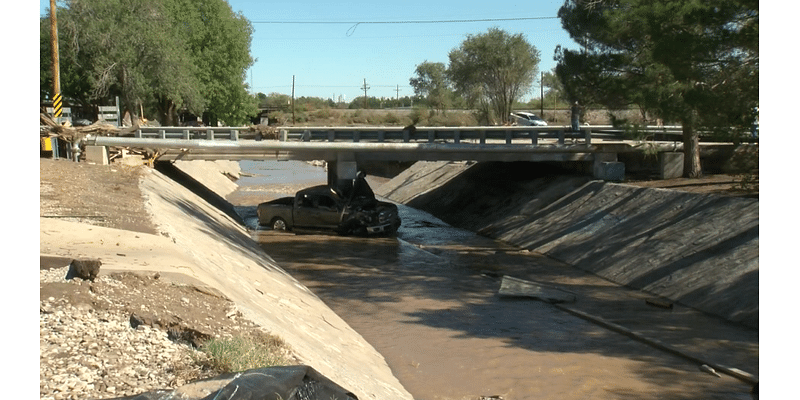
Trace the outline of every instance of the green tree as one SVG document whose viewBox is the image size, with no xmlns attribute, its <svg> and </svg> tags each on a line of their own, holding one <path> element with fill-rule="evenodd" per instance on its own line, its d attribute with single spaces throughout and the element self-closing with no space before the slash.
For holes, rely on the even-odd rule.
<svg viewBox="0 0 800 400">
<path fill-rule="evenodd" d="M 434 63 L 426 61 L 416 66 L 415 72 L 417 76 L 410 78 L 409 83 L 414 89 L 415 95 L 426 97 L 429 106 L 437 111 L 442 112 L 450 107 L 453 94 L 449 84 L 446 72 L 446 66 L 442 63 Z"/>
<path fill-rule="evenodd" d="M 120 96 L 124 108 L 136 117 L 141 109 L 156 110 L 163 124 L 174 125 L 177 109 L 185 109 L 197 115 L 206 111 L 230 124 L 245 122 L 256 113 L 255 98 L 246 91 L 245 71 L 252 64 L 249 49 L 252 27 L 244 17 L 231 11 L 230 6 L 223 0 L 67 0 L 64 8 L 59 9 L 59 44 L 62 94 L 88 102 L 96 102 Z M 52 77 L 47 77 L 51 68 L 48 18 L 42 18 L 40 41 L 41 92 L 43 97 L 52 96 Z"/>
<path fill-rule="evenodd" d="M 175 36 L 182 38 L 185 42 L 184 52 L 190 56 L 193 64 L 197 66 L 196 78 L 200 83 L 199 88 L 207 102 L 206 109 L 213 117 L 221 120 L 230 125 L 244 124 L 257 112 L 254 98 L 247 92 L 246 71 L 254 62 L 249 53 L 253 30 L 251 23 L 240 13 L 234 13 L 230 5 L 224 0 L 163 0 L 169 9 Z"/>
<path fill-rule="evenodd" d="M 566 96 L 564 86 L 554 71 L 552 72 L 544 72 L 542 85 L 545 87 L 544 99 L 543 100 L 545 104 L 550 104 L 565 103 L 569 100 Z"/>
<path fill-rule="evenodd" d="M 71 79 L 67 82 L 67 89 L 82 85 L 81 79 L 91 88 L 89 96 L 93 100 L 104 99 L 117 95 L 121 97 L 124 108 L 136 117 L 143 105 L 153 105 L 160 96 L 168 96 L 192 110 L 202 111 L 205 102 L 197 89 L 198 83 L 193 63 L 183 50 L 183 43 L 172 31 L 169 16 L 163 2 L 144 0 L 119 0 L 113 1 L 91 0 L 73 0 L 67 2 L 67 7 L 59 12 L 59 42 L 68 44 L 62 53 L 70 64 L 64 65 Z"/>
<path fill-rule="evenodd" d="M 498 28 L 491 28 L 488 32 L 476 35 L 469 35 L 459 48 L 453 49 L 449 54 L 449 66 L 446 73 L 458 93 L 462 95 L 470 106 L 477 107 L 488 116 L 492 112 L 502 121 L 506 121 L 515 100 L 529 91 L 538 72 L 538 64 L 540 60 L 540 52 L 526 40 L 522 34 L 510 34 Z"/>
<path fill-rule="evenodd" d="M 685 158 L 684 173 L 689 178 L 702 176 L 699 157 L 699 130 L 712 128 L 727 130 L 749 126 L 752 121 L 752 111 L 758 104 L 758 0 L 673 0 L 669 1 L 633 0 L 567 0 L 559 11 L 562 25 L 583 48 L 579 51 L 558 49 L 556 53 L 558 75 L 570 100 L 586 103 L 595 101 L 612 108 L 620 108 L 633 104 L 664 119 L 682 123 Z"/>
<path fill-rule="evenodd" d="M 260 105 L 266 107 L 272 107 L 285 109 L 289 109 L 291 106 L 291 98 L 289 95 L 273 92 L 268 95 L 264 95 L 263 93 L 259 93 L 259 98 L 263 100 L 260 101 Z"/>
</svg>

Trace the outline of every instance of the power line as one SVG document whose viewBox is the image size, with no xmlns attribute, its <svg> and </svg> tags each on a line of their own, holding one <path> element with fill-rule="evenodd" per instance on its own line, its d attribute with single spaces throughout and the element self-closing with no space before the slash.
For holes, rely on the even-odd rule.
<svg viewBox="0 0 800 400">
<path fill-rule="evenodd" d="M 515 21 L 553 19 L 558 19 L 559 17 L 556 16 L 552 17 L 528 17 L 506 18 L 465 19 L 451 20 L 410 20 L 388 21 L 249 21 L 254 24 L 348 24 L 352 25 L 365 24 L 423 24 L 446 23 L 459 23 L 482 22 Z"/>
</svg>

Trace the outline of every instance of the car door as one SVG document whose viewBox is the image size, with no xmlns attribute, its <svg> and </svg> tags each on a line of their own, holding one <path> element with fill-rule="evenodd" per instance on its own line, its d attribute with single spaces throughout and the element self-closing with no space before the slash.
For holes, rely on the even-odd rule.
<svg viewBox="0 0 800 400">
<path fill-rule="evenodd" d="M 310 228 L 334 229 L 338 226 L 340 211 L 335 200 L 327 194 L 309 193 L 301 195 L 298 201 L 297 207 L 294 218 L 295 225 L 299 227 Z"/>
</svg>

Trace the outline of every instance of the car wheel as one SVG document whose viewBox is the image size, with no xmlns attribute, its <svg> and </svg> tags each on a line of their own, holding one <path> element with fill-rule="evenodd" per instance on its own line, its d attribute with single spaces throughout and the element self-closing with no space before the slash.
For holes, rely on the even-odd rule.
<svg viewBox="0 0 800 400">
<path fill-rule="evenodd" d="M 287 225 L 285 221 L 281 218 L 275 218 L 272 222 L 272 229 L 275 230 L 287 230 Z"/>
</svg>

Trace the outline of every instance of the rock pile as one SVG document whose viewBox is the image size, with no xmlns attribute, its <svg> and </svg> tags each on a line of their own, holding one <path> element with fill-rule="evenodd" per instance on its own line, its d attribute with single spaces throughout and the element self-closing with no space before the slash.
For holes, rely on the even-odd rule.
<svg viewBox="0 0 800 400">
<path fill-rule="evenodd" d="M 98 293 L 92 293 L 93 300 L 102 306 L 98 307 L 85 303 L 71 304 L 67 298 L 48 297 L 40 302 L 40 399 L 90 399 L 113 398 L 133 395 L 155 389 L 175 388 L 185 383 L 189 376 L 195 377 L 201 374 L 197 360 L 204 359 L 204 353 L 194 350 L 191 345 L 178 343 L 169 340 L 167 332 L 142 324 L 132 329 L 130 321 L 130 313 L 124 310 L 110 298 Z M 89 286 L 91 282 L 78 279 L 65 280 L 69 271 L 68 267 L 40 271 L 40 283 L 58 283 L 77 286 Z M 120 287 L 120 282 L 109 276 L 98 276 L 95 283 Z"/>
</svg>

